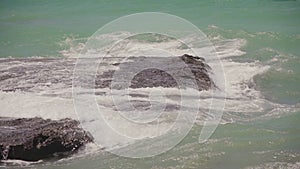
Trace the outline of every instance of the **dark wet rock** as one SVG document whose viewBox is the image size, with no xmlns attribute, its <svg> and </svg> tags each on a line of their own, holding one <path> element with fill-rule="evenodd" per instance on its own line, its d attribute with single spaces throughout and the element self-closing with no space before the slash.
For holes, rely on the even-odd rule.
<svg viewBox="0 0 300 169">
<path fill-rule="evenodd" d="M 167 88 L 174 87 L 178 86 L 178 85 L 175 79 L 171 75 L 166 72 L 162 70 L 156 69 L 146 69 L 133 76 L 135 77 L 131 80 L 131 84 L 130 87 L 133 88 L 137 88 L 156 87 L 163 87 Z"/>
<path fill-rule="evenodd" d="M 189 87 L 194 87 L 196 86 L 198 90 L 208 90 L 212 88 L 216 87 L 209 75 L 211 68 L 206 64 L 204 59 L 200 57 L 184 54 L 186 55 L 175 57 L 131 57 L 127 60 L 128 61 L 118 65 L 119 70 L 115 71 L 107 71 L 101 74 L 101 73 L 96 76 L 95 83 L 95 88 L 110 88 L 115 87 L 115 89 L 122 89 L 127 87 L 134 88 L 148 88 L 159 87 L 170 88 L 179 87 L 179 83 L 181 83 L 181 88 L 182 86 Z M 119 87 L 131 77 L 125 75 L 133 74 L 137 72 L 132 78 L 129 86 Z M 197 84 L 187 84 L 187 79 L 193 79 Z M 149 65 L 155 65 L 154 68 L 143 69 L 144 64 L 146 68 Z M 113 80 L 114 82 L 118 81 L 120 85 L 111 86 Z M 118 76 L 114 75 L 119 72 L 118 71 L 122 72 L 122 76 Z M 191 71 L 191 74 L 186 73 Z"/>
<path fill-rule="evenodd" d="M 75 120 L 68 119 L 54 120 L 49 119 L 45 120 L 41 118 L 6 118 L 0 117 L 0 160 L 14 159 L 30 161 L 39 161 L 37 160 L 48 158 L 59 155 L 68 155 L 75 152 L 81 147 L 88 143 L 93 141 L 92 136 L 81 128 L 79 126 L 79 122 Z"/>
<path fill-rule="evenodd" d="M 112 82 L 117 81 L 121 83 L 129 80 L 130 84 L 126 87 L 134 88 L 157 87 L 171 88 L 180 86 L 195 87 L 195 84 L 187 84 L 188 80 L 186 79 L 193 79 L 197 84 L 198 90 L 207 90 L 216 86 L 209 76 L 211 68 L 206 64 L 204 59 L 200 57 L 184 54 L 186 55 L 175 57 L 152 57 L 132 56 L 127 58 L 123 57 L 118 57 L 104 58 L 99 65 L 103 69 L 99 69 L 95 74 L 86 75 L 85 77 L 80 77 L 84 88 L 97 88 L 95 89 L 118 87 L 112 86 Z M 40 91 L 42 92 L 51 90 L 56 92 L 60 89 L 68 89 L 72 88 L 74 66 L 76 63 L 76 58 L 9 58 L 7 59 L 0 59 L 0 91 L 10 92 L 15 91 L 35 92 L 36 93 Z M 94 85 L 87 82 L 88 76 L 95 77 Z M 128 74 L 135 72 L 135 75 L 128 79 Z M 116 77 L 116 73 L 121 73 L 123 73 L 122 77 Z M 153 68 L 141 69 L 145 67 L 148 67 L 153 64 Z M 95 62 L 97 59 L 86 62 L 88 63 Z M 193 73 L 191 74 L 186 74 L 187 70 Z M 138 72 L 136 72 L 137 68 L 139 68 Z"/>
<path fill-rule="evenodd" d="M 124 89 L 119 85 L 125 82 L 129 82 L 127 87 L 134 88 L 151 88 L 155 87 L 174 88 L 181 86 L 197 88 L 199 90 L 208 90 L 216 86 L 210 77 L 210 67 L 206 64 L 204 59 L 196 56 L 186 55 L 175 57 L 134 57 L 104 58 L 99 67 L 101 67 L 96 74 L 87 74 L 87 77 L 80 77 L 83 82 L 86 82 L 90 77 L 95 78 L 94 85 L 89 84 L 82 87 L 90 89 L 91 86 L 97 89 L 106 88 L 113 88 Z M 92 137 L 86 132 L 81 129 L 77 121 L 69 119 L 64 119 L 56 121 L 52 120 L 46 120 L 39 118 L 29 118 L 13 119 L 0 117 L 0 159 L 18 159 L 32 161 L 51 157 L 58 153 L 68 154 L 74 152 L 87 143 L 92 141 Z M 72 58 L 7 58 L 5 59 L 0 59 L 0 91 L 5 92 L 13 92 L 17 90 L 24 92 L 32 92 L 48 96 L 56 97 L 67 89 L 72 89 L 73 73 L 76 59 Z M 139 109 L 147 109 L 151 106 L 148 101 L 141 102 L 138 98 L 142 97 L 147 99 L 147 94 L 138 94 L 130 94 L 134 98 L 132 101 L 134 106 Z M 173 111 L 178 109 L 178 105 L 167 105 L 166 110 Z M 95 95 L 106 95 L 106 90 L 95 90 Z M 69 97 L 68 93 L 62 96 Z M 176 96 L 171 96 L 177 99 L 181 99 Z M 192 85 L 190 80 L 189 79 L 193 79 Z M 122 76 L 117 76 L 118 72 Z"/>
</svg>

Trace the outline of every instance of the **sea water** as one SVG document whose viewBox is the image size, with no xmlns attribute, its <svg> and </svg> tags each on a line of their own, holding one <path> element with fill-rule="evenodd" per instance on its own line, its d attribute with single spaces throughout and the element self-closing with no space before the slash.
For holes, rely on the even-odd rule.
<svg viewBox="0 0 300 169">
<path fill-rule="evenodd" d="M 27 165 L 31 168 L 167 168 L 300 168 L 300 126 L 298 121 L 300 117 L 300 47 L 300 24 L 299 20 L 300 12 L 300 2 L 296 0 L 230 0 L 154 1 L 69 1 L 61 1 L 55 0 L 46 2 L 31 0 L 24 1 L 12 0 L 8 1 L 4 0 L 0 2 L 0 57 L 4 58 L 11 57 L 50 57 L 69 58 L 76 57 L 89 37 L 106 23 L 125 15 L 141 12 L 163 12 L 179 16 L 191 22 L 204 32 L 213 44 L 223 64 L 226 82 L 227 99 L 221 123 L 210 139 L 206 143 L 198 144 L 198 138 L 202 128 L 201 122 L 196 123 L 188 135 L 174 148 L 157 156 L 140 159 L 134 159 L 121 157 L 102 151 L 96 146 L 91 144 L 73 156 L 59 160 L 52 160 L 35 164 L 29 164 L 25 162 L 13 161 L 5 167 L 21 168 Z M 41 116 L 45 118 L 58 119 L 66 117 L 75 117 L 69 92 L 62 89 L 56 97 L 50 97 L 39 91 L 29 93 L 23 92 L 0 93 L 0 116 L 25 117 Z M 162 39 L 152 45 L 162 46 L 175 53 L 182 54 L 175 42 Z M 106 96 L 98 98 L 104 106 L 110 107 L 111 103 L 106 103 Z M 7 71 L 12 65 L 1 65 L 1 71 Z M 106 36 L 113 39 L 116 34 L 111 34 Z M 140 44 L 143 49 L 142 43 L 132 43 L 136 46 Z"/>
</svg>

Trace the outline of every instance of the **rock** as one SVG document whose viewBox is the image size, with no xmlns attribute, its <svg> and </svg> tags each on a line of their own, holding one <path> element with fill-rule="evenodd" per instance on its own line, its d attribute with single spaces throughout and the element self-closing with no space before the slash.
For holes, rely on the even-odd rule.
<svg viewBox="0 0 300 169">
<path fill-rule="evenodd" d="M 97 89 L 106 88 L 111 88 L 112 81 L 118 80 L 129 81 L 128 77 L 125 73 L 135 72 L 137 66 L 140 68 L 149 67 L 150 64 L 159 69 L 149 69 L 139 70 L 137 74 L 132 78 L 130 88 L 160 87 L 171 88 L 178 86 L 174 74 L 182 80 L 181 82 L 185 83 L 186 79 L 193 79 L 196 81 L 199 90 L 207 90 L 215 86 L 214 83 L 209 76 L 210 68 L 201 57 L 184 54 L 185 55 L 174 57 L 161 56 L 151 57 L 136 56 L 126 57 L 104 57 L 99 65 L 100 69 L 90 76 L 95 77 L 95 84 L 86 83 L 85 78 L 82 79 L 82 83 L 87 85 L 81 87 L 88 88 L 93 87 Z M 49 91 L 58 91 L 72 88 L 73 76 L 76 59 L 72 58 L 0 58 L 0 91 L 9 92 L 18 91 L 31 92 L 35 93 Z M 114 76 L 117 71 L 125 72 L 122 78 L 124 79 L 115 79 Z M 193 76 L 186 76 L 186 70 L 190 70 L 193 74 Z M 90 59 L 88 63 L 98 62 L 96 61 L 100 58 L 93 58 L 96 60 Z M 191 87 L 196 85 L 184 84 L 183 86 Z"/>
<path fill-rule="evenodd" d="M 186 87 L 195 87 L 195 84 L 187 84 L 187 79 L 191 79 L 195 80 L 197 86 L 199 91 L 206 90 L 216 87 L 209 75 L 210 70 L 211 70 L 210 66 L 206 64 L 204 59 L 199 57 L 186 54 L 176 57 L 136 57 L 132 56 L 126 61 L 119 65 L 118 66 L 118 70 L 114 71 L 108 71 L 101 73 L 97 74 L 95 81 L 95 88 L 107 88 L 112 87 L 111 84 L 112 81 L 117 81 L 121 84 L 129 80 L 127 74 L 131 74 L 137 72 L 131 80 L 130 88 L 151 88 L 156 87 L 173 88 L 179 86 L 176 80 L 181 80 L 180 82 Z M 148 68 L 143 69 L 144 65 L 155 65 L 156 68 Z M 123 76 L 114 77 L 117 71 L 123 72 Z M 124 88 L 115 86 L 114 89 L 122 89 Z M 186 74 L 190 71 L 193 74 Z"/>
<path fill-rule="evenodd" d="M 95 74 L 87 74 L 94 78 L 94 85 L 88 84 L 85 86 L 79 86 L 85 89 L 91 89 L 91 87 L 99 89 L 95 94 L 98 95 L 105 95 L 106 90 L 100 90 L 103 88 L 112 88 L 112 82 L 118 81 L 114 84 L 119 91 L 123 89 L 122 85 L 125 81 L 130 83 L 129 88 L 150 88 L 154 87 L 175 88 L 179 86 L 196 88 L 200 91 L 204 90 L 208 90 L 216 86 L 210 77 L 210 67 L 206 64 L 204 59 L 200 57 L 185 54 L 185 55 L 174 57 L 161 56 L 155 57 L 111 57 L 103 58 L 98 70 Z M 74 152 L 87 143 L 93 141 L 92 136 L 79 127 L 79 122 L 71 119 L 53 120 L 46 120 L 39 118 L 22 118 L 16 119 L 0 117 L 0 160 L 14 159 L 31 161 L 35 161 L 51 157 L 58 153 L 67 154 Z M 76 58 L 2 58 L 0 61 L 0 92 L 10 92 L 17 91 L 38 93 L 50 97 L 55 96 L 71 98 L 69 94 L 62 92 L 72 88 L 74 68 L 76 62 Z M 137 102 L 136 107 L 148 109 L 150 104 L 144 102 Z M 167 107 L 168 111 L 178 109 L 176 105 Z M 90 58 L 88 63 L 95 62 L 100 58 Z M 86 84 L 84 77 L 78 81 Z M 128 74 L 135 75 L 129 79 Z M 122 76 L 115 77 L 120 72 Z M 82 73 L 86 73 L 85 68 Z M 193 81 L 187 80 L 192 78 Z"/>
<path fill-rule="evenodd" d="M 92 142 L 93 140 L 92 136 L 81 128 L 79 126 L 79 122 L 75 120 L 70 119 L 52 120 L 45 120 L 41 118 L 8 118 L 0 117 L 0 160 L 4 160 L 13 159 L 29 161 L 37 161 L 43 159 L 52 157 L 56 155 L 68 155 L 74 152 L 87 143 Z"/>
</svg>

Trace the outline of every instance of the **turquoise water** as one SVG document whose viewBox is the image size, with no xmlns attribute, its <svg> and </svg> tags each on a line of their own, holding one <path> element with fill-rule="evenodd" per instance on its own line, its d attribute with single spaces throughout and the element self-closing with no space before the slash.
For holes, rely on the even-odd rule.
<svg viewBox="0 0 300 169">
<path fill-rule="evenodd" d="M 55 165 L 56 168 L 65 168 L 69 169 L 74 168 L 85 168 L 89 169 L 100 168 L 123 168 L 127 169 L 136 168 L 209 168 L 232 169 L 244 168 L 247 166 L 258 166 L 262 164 L 276 162 L 283 162 L 283 164 L 276 164 L 261 166 L 261 168 L 289 168 L 288 164 L 293 164 L 299 162 L 299 156 L 296 155 L 299 150 L 300 143 L 298 134 L 300 129 L 299 124 L 298 126 L 299 113 L 291 116 L 278 119 L 242 124 L 229 124 L 218 128 L 209 142 L 201 145 L 197 143 L 197 133 L 199 133 L 201 128 L 194 127 L 189 135 L 177 146 L 173 149 L 161 155 L 149 158 L 141 159 L 135 159 L 123 158 L 108 154 L 96 157 L 89 157 L 80 161 L 75 161 L 71 164 L 67 166 L 63 165 Z M 52 168 L 48 166 L 42 168 Z"/>
<path fill-rule="evenodd" d="M 254 1 L 230 0 L 221 1 L 217 0 L 212 0 L 200 1 L 196 0 L 187 2 L 179 1 L 154 2 L 152 1 L 103 1 L 89 1 L 85 2 L 79 1 L 63 1 L 55 0 L 46 2 L 34 1 L 18 1 L 2 0 L 0 8 L 0 36 L 1 42 L 0 57 L 13 56 L 19 57 L 39 55 L 40 56 L 56 56 L 59 48 L 59 42 L 72 35 L 74 36 L 85 37 L 91 36 L 94 32 L 105 24 L 119 17 L 130 14 L 140 12 L 163 12 L 173 14 L 188 20 L 197 26 L 201 29 L 205 29 L 209 25 L 215 25 L 225 29 L 232 29 L 238 31 L 243 30 L 249 32 L 277 32 L 282 36 L 286 35 L 295 36 L 299 34 L 299 26 L 300 6 L 299 1 L 288 1 L 258 0 Z M 289 41 L 289 38 L 284 38 L 277 42 L 273 42 L 279 49 L 288 50 L 294 53 L 299 53 L 297 41 Z"/>
<path fill-rule="evenodd" d="M 300 19 L 300 0 L 221 0 L 163 1 L 114 1 L 104 0 L 100 1 L 54 0 L 45 2 L 36 0 L 1 0 L 0 5 L 0 57 L 29 57 L 33 56 L 50 57 L 64 57 L 61 51 L 68 50 L 74 44 L 65 43 L 69 39 L 75 39 L 83 41 L 106 23 L 125 15 L 140 12 L 163 12 L 179 16 L 193 23 L 210 37 L 221 37 L 225 39 L 244 39 L 247 43 L 241 48 L 246 54 L 232 59 L 241 62 L 259 61 L 262 65 L 269 65 L 270 69 L 266 73 L 254 76 L 255 88 L 262 93 L 264 98 L 275 103 L 298 107 L 300 103 Z M 202 144 L 197 144 L 198 134 L 202 126 L 195 126 L 189 135 L 180 144 L 170 151 L 156 157 L 145 159 L 129 159 L 107 154 L 94 157 L 88 157 L 69 162 L 67 166 L 60 164 L 55 167 L 60 168 L 176 168 L 241 168 L 259 166 L 266 168 L 299 166 L 300 158 L 300 126 L 298 121 L 300 117 L 300 112 L 291 110 L 272 118 L 253 121 L 221 125 L 216 131 L 209 142 Z M 48 165 L 38 165 L 37 168 L 52 168 Z"/>
</svg>

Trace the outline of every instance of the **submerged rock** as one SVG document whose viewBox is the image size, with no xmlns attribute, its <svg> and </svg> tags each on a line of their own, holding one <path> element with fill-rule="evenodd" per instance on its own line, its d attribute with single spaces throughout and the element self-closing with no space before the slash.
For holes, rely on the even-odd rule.
<svg viewBox="0 0 300 169">
<path fill-rule="evenodd" d="M 73 73 L 76 62 L 76 58 L 10 58 L 0 59 L 0 92 L 12 92 L 17 91 L 38 93 L 42 95 L 68 98 L 72 96 L 67 89 L 72 89 L 72 84 L 73 80 L 77 80 L 83 84 L 88 84 L 79 88 L 90 89 L 97 89 L 96 95 L 105 95 L 106 89 L 117 87 L 125 82 L 129 82 L 127 87 L 135 89 L 140 88 L 151 88 L 158 87 L 169 88 L 186 87 L 195 88 L 200 91 L 212 89 L 216 86 L 210 77 L 211 69 L 205 62 L 203 58 L 186 54 L 181 56 L 167 57 L 145 57 L 141 56 L 121 57 L 110 57 L 104 58 L 99 65 L 98 71 L 93 74 L 87 74 L 87 78 L 74 78 Z M 71 119 L 53 120 L 46 120 L 39 118 L 21 118 L 17 119 L 5 118 L 0 118 L 0 160 L 14 159 L 31 161 L 35 161 L 53 156 L 58 153 L 71 153 L 87 143 L 93 141 L 92 136 L 79 127 L 79 122 Z M 137 101 L 137 107 L 149 107 L 148 103 Z M 100 58 L 88 58 L 87 63 L 97 62 Z M 94 80 L 94 85 L 87 83 L 90 75 Z M 170 111 L 179 108 L 173 106 L 167 106 L 167 110 Z M 83 69 L 83 74 L 90 72 Z M 142 95 L 134 95 L 137 97 L 145 97 Z M 121 76 L 116 76 L 119 72 Z M 129 78 L 130 74 L 134 75 Z M 90 65 L 83 65 L 88 67 Z"/>
<path fill-rule="evenodd" d="M 75 120 L 70 119 L 52 120 L 49 119 L 45 120 L 41 118 L 20 118 L 16 119 L 12 118 L 6 118 L 0 117 L 0 160 L 16 159 L 21 160 L 32 161 L 36 161 L 58 155 L 66 155 L 70 154 L 74 152 L 87 143 L 94 141 L 90 134 L 79 127 L 79 122 Z"/>
<path fill-rule="evenodd" d="M 94 81 L 94 85 L 87 83 L 84 78 L 81 79 L 83 84 L 88 84 L 82 87 L 88 88 L 92 87 L 98 89 L 107 88 L 111 88 L 112 82 L 118 80 L 119 82 L 131 80 L 130 88 L 160 87 L 169 88 L 178 87 L 178 77 L 183 86 L 190 87 L 198 86 L 198 90 L 208 90 L 216 86 L 209 75 L 211 73 L 209 65 L 206 64 L 204 59 L 200 57 L 185 54 L 181 56 L 175 56 L 169 57 L 165 56 L 147 57 L 140 56 L 122 57 L 105 57 L 99 64 L 99 68 L 97 72 L 93 72 L 90 76 L 95 77 Z M 76 60 L 75 58 L 2 58 L 0 61 L 0 91 L 9 92 L 18 91 L 31 92 L 35 93 L 49 91 L 49 95 L 52 95 L 54 91 L 58 91 L 72 88 L 73 76 Z M 87 64 L 91 63 L 98 62 L 100 58 L 88 58 Z M 194 79 L 197 84 L 187 84 L 187 79 Z M 117 72 L 123 72 L 124 76 L 116 78 L 114 77 Z M 127 75 L 133 72 L 138 73 L 129 80 Z M 141 68 L 148 67 L 152 65 L 155 68 L 143 69 Z M 186 75 L 188 71 L 192 72 L 192 75 Z M 86 73 L 84 69 L 82 73 Z M 138 72 L 135 71 L 140 68 Z"/>
</svg>

